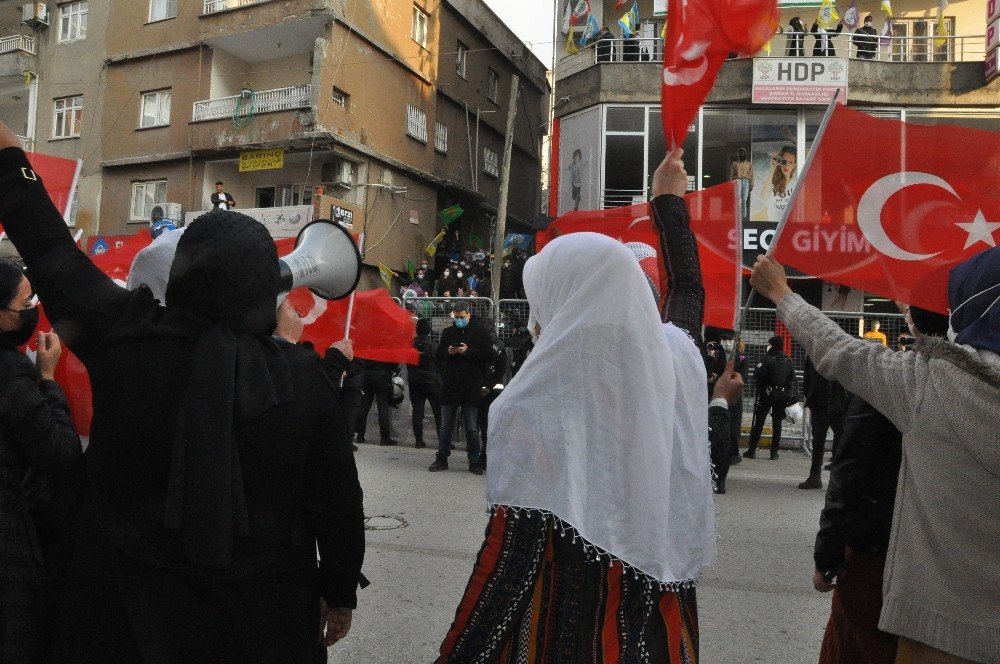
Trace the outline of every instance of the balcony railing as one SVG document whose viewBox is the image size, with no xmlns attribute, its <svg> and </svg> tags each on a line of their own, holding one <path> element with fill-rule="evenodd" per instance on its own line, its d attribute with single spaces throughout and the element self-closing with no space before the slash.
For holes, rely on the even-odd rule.
<svg viewBox="0 0 1000 664">
<path fill-rule="evenodd" d="M 312 85 L 307 84 L 256 92 L 250 99 L 245 99 L 242 94 L 222 98 L 198 101 L 193 104 L 193 122 L 221 119 L 233 116 L 238 104 L 242 101 L 246 101 L 247 111 L 251 110 L 256 114 L 310 107 Z"/>
<path fill-rule="evenodd" d="M 984 60 L 986 53 L 986 36 L 951 36 L 942 38 L 931 35 L 916 37 L 872 37 L 876 40 L 874 57 L 869 59 L 896 62 L 955 62 Z M 653 62 L 663 63 L 663 38 L 639 38 L 634 39 L 611 39 L 592 43 L 580 51 L 561 60 L 557 67 L 557 78 L 561 79 L 598 64 L 611 63 Z M 860 60 L 859 51 L 853 40 L 856 35 L 845 32 L 829 36 L 829 40 L 837 56 Z M 787 33 L 778 33 L 772 40 L 770 53 L 762 51 L 752 55 L 739 54 L 737 58 L 760 57 L 786 57 L 791 35 Z M 814 37 L 808 32 L 802 46 L 803 55 L 812 57 Z M 935 40 L 944 39 L 944 44 L 935 46 Z"/>
<path fill-rule="evenodd" d="M 205 0 L 204 5 L 204 14 L 210 14 L 237 8 L 268 2 L 270 0 Z"/>
<path fill-rule="evenodd" d="M 27 35 L 13 35 L 6 37 L 0 38 L 0 54 L 10 53 L 17 51 L 22 51 L 34 55 L 36 54 L 35 38 Z"/>
<path fill-rule="evenodd" d="M 18 136 L 22 148 L 25 152 L 29 152 L 33 151 L 33 141 L 29 138 L 21 136 Z"/>
</svg>

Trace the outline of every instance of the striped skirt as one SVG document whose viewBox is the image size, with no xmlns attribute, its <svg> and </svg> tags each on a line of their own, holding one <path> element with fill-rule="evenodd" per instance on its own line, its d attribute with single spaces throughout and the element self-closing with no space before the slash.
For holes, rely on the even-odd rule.
<svg viewBox="0 0 1000 664">
<path fill-rule="evenodd" d="M 454 621 L 442 645 L 438 663 L 529 664 L 622 664 L 631 663 L 696 664 L 698 660 L 698 627 L 695 588 L 665 590 L 658 582 L 624 567 L 619 561 L 596 560 L 587 554 L 581 538 L 568 536 L 554 517 L 538 513 L 497 508 L 490 517 L 484 542 Z"/>
</svg>

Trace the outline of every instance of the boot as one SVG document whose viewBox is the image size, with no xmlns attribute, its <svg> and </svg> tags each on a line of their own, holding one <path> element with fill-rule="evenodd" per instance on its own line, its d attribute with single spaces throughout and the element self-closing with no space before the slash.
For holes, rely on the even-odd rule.
<svg viewBox="0 0 1000 664">
<path fill-rule="evenodd" d="M 716 494 L 726 494 L 726 485 L 725 480 L 716 480 Z"/>
<path fill-rule="evenodd" d="M 810 474 L 807 479 L 798 485 L 798 488 L 803 490 L 814 489 L 823 489 L 823 484 L 819 474 Z"/>
<path fill-rule="evenodd" d="M 757 445 L 752 445 L 742 454 L 743 458 L 750 459 L 756 459 L 756 455 L 755 453 Z"/>
<path fill-rule="evenodd" d="M 414 447 L 418 449 L 427 447 L 423 440 L 417 440 Z"/>
<path fill-rule="evenodd" d="M 772 442 L 770 449 L 770 453 L 769 460 L 776 460 L 779 458 L 778 451 L 778 444 Z"/>
</svg>

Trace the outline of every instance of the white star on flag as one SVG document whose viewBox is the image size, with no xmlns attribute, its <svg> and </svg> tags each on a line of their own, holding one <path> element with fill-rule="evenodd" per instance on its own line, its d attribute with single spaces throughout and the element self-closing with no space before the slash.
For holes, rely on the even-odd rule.
<svg viewBox="0 0 1000 664">
<path fill-rule="evenodd" d="M 1000 227 L 1000 223 L 987 222 L 981 209 L 975 218 L 971 223 L 955 223 L 969 234 L 967 241 L 963 250 L 971 247 L 979 242 L 983 242 L 992 247 L 996 247 L 997 245 L 993 235 Z"/>
</svg>

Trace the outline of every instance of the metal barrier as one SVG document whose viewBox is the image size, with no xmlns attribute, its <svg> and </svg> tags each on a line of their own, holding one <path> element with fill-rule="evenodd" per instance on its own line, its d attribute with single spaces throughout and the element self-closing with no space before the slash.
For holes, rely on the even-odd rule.
<svg viewBox="0 0 1000 664">
<path fill-rule="evenodd" d="M 406 310 L 421 318 L 429 318 L 431 322 L 431 338 L 435 343 L 439 341 L 441 332 L 453 322 L 451 315 L 453 305 L 459 301 L 468 302 L 473 319 L 481 321 L 485 318 L 496 320 L 496 310 L 492 300 L 488 298 L 461 298 L 418 297 L 414 298 L 405 298 L 401 303 Z M 401 301 L 397 297 L 397 302 Z"/>
<path fill-rule="evenodd" d="M 506 340 L 514 336 L 515 330 L 527 326 L 530 312 L 530 308 L 527 300 L 515 299 L 505 299 L 498 302 L 495 320 L 497 324 L 497 335 L 502 340 Z"/>
</svg>

